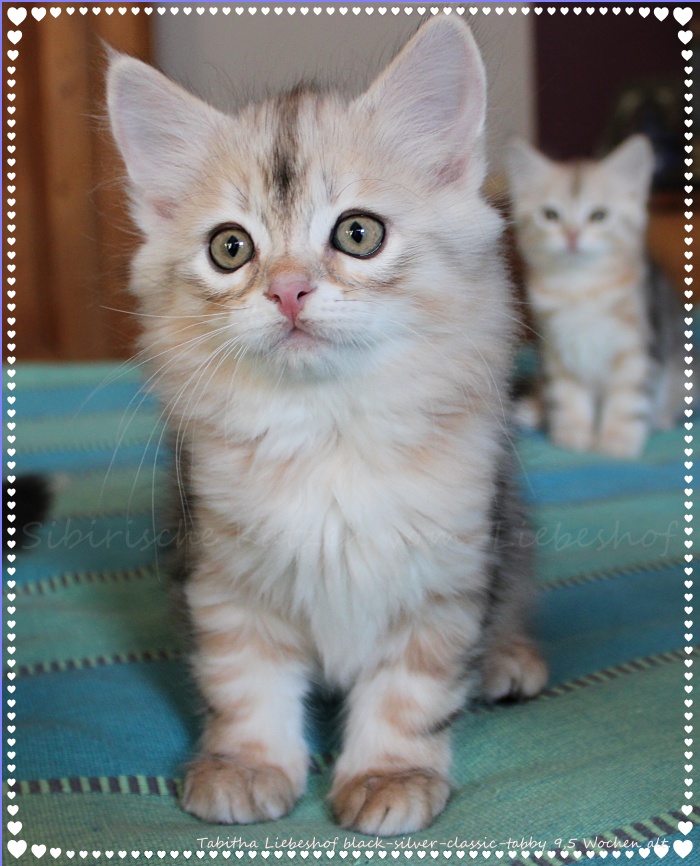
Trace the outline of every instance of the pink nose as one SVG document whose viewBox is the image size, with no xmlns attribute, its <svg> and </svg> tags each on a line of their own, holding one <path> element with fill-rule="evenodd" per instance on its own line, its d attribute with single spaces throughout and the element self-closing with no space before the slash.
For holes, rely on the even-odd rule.
<svg viewBox="0 0 700 866">
<path fill-rule="evenodd" d="M 577 249 L 579 237 L 579 231 L 575 229 L 570 228 L 566 228 L 564 231 L 567 241 L 567 245 L 570 251 L 574 251 Z"/>
<path fill-rule="evenodd" d="M 302 277 L 291 275 L 280 275 L 272 280 L 265 294 L 268 299 L 278 305 L 282 313 L 293 324 L 304 306 L 308 296 L 316 290 L 308 281 Z"/>
</svg>

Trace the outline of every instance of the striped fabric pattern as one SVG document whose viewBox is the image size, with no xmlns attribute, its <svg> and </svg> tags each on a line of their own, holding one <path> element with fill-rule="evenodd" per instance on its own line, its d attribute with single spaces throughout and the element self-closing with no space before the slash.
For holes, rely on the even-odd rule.
<svg viewBox="0 0 700 866">
<path fill-rule="evenodd" d="M 59 488 L 47 523 L 33 532 L 26 550 L 18 553 L 6 602 L 6 685 L 15 684 L 16 714 L 11 777 L 5 784 L 6 801 L 17 805 L 26 840 L 62 851 L 51 862 L 77 862 L 66 852 L 140 852 L 128 862 L 154 862 L 158 850 L 175 863 L 219 837 L 222 850 L 260 852 L 284 840 L 335 846 L 336 853 L 353 842 L 367 863 L 365 837 L 341 831 L 332 822 L 326 801 L 335 742 L 324 706 L 310 707 L 309 737 L 313 754 L 308 792 L 291 815 L 274 824 L 237 827 L 206 826 L 180 810 L 177 797 L 184 767 L 198 734 L 200 721 L 181 642 L 172 627 L 162 561 L 161 493 L 168 466 L 158 406 L 142 389 L 139 369 L 115 364 L 21 365 L 16 376 L 17 474 L 33 471 L 59 473 Z M 403 840 L 384 840 L 383 849 L 439 852 L 502 851 L 503 862 L 533 863 L 539 850 L 549 863 L 574 862 L 574 852 L 611 851 L 687 838 L 678 822 L 700 824 L 700 811 L 684 795 L 693 750 L 683 719 L 692 668 L 684 616 L 685 546 L 683 429 L 653 435 L 641 461 L 630 463 L 555 449 L 538 434 L 521 435 L 518 445 L 524 488 L 532 509 L 540 596 L 534 627 L 551 665 L 551 684 L 539 698 L 523 704 L 466 707 L 454 725 L 454 795 L 431 829 Z"/>
</svg>

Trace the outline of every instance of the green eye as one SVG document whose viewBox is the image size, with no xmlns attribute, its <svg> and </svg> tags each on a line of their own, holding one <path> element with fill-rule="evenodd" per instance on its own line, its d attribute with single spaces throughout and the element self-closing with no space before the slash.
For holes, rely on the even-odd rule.
<svg viewBox="0 0 700 866">
<path fill-rule="evenodd" d="M 543 214 L 546 220 L 551 221 L 556 221 L 559 219 L 559 215 L 558 211 L 552 208 L 546 208 L 543 210 Z"/>
<path fill-rule="evenodd" d="M 589 218 L 590 221 L 603 221 L 608 215 L 608 210 L 604 208 L 600 208 L 595 210 L 590 213 Z"/>
<path fill-rule="evenodd" d="M 253 242 L 249 234 L 239 226 L 232 225 L 218 228 L 211 236 L 209 244 L 209 254 L 214 264 L 222 270 L 231 272 L 236 270 L 248 262 L 253 257 L 255 250 Z"/>
<path fill-rule="evenodd" d="M 383 243 L 385 235 L 385 228 L 383 223 L 375 217 L 365 214 L 360 213 L 349 215 L 341 218 L 336 225 L 331 236 L 331 243 L 336 249 L 353 257 L 364 258 L 370 257 L 378 251 Z"/>
</svg>

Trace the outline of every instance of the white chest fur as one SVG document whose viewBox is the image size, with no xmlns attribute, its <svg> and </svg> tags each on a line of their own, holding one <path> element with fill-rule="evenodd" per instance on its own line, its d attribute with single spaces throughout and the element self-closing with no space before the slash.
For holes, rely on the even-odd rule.
<svg viewBox="0 0 700 866">
<path fill-rule="evenodd" d="M 578 304 L 575 308 L 552 311 L 545 327 L 545 338 L 555 349 L 560 360 L 568 370 L 579 378 L 594 384 L 602 384 L 608 376 L 613 359 L 618 352 L 621 339 L 620 326 L 616 319 L 602 314 L 600 308 L 593 304 Z"/>
<path fill-rule="evenodd" d="M 578 379 L 593 386 L 603 386 L 607 380 L 616 357 L 632 348 L 640 347 L 646 336 L 643 299 L 639 280 L 617 280 L 606 274 L 578 275 L 571 273 L 565 279 L 553 277 L 533 284 L 531 293 L 546 354 L 554 352 L 559 363 Z"/>
<path fill-rule="evenodd" d="M 448 593 L 480 586 L 493 453 L 497 440 L 492 421 L 470 419 L 465 412 L 453 431 L 438 429 L 436 419 L 415 408 L 419 395 L 408 390 L 381 401 L 366 393 L 353 401 L 344 398 L 311 400 L 286 395 L 264 406 L 233 404 L 216 437 L 199 438 L 194 454 L 195 486 L 216 514 L 218 526 L 231 526 L 205 554 L 228 572 L 232 597 L 254 599 L 306 624 L 325 674 L 342 685 L 369 661 L 381 634 L 404 613 L 418 610 L 430 593 Z"/>
</svg>

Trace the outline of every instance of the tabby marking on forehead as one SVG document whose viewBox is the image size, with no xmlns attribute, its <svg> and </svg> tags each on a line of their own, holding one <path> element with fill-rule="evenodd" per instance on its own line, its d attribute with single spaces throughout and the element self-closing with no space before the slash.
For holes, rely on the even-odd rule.
<svg viewBox="0 0 700 866">
<path fill-rule="evenodd" d="M 571 183 L 570 194 L 572 198 L 576 198 L 581 194 L 585 176 L 586 163 L 582 161 L 578 161 L 570 164 L 571 174 Z"/>
<path fill-rule="evenodd" d="M 299 150 L 298 127 L 301 104 L 309 89 L 299 84 L 291 91 L 280 96 L 276 105 L 278 120 L 276 135 L 271 152 L 269 165 L 266 169 L 265 174 L 269 193 L 283 209 L 289 208 L 304 176 L 304 167 L 301 161 Z"/>
</svg>

